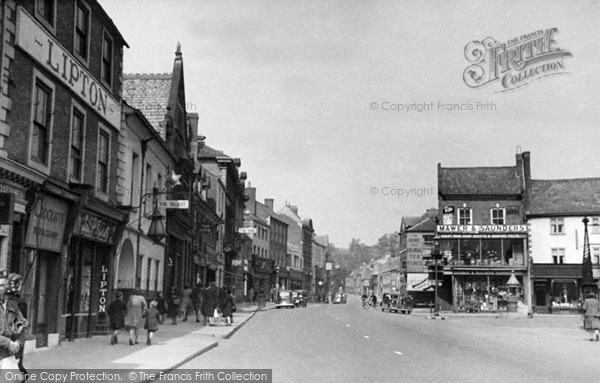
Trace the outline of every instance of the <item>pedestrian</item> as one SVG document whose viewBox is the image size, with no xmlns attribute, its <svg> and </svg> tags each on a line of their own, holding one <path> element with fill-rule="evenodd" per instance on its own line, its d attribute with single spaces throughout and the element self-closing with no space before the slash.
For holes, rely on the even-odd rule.
<svg viewBox="0 0 600 383">
<path fill-rule="evenodd" d="M 198 323 L 200 322 L 199 316 L 201 315 L 202 307 L 202 303 L 203 297 L 201 284 L 199 282 L 192 291 L 192 293 L 190 297 L 191 298 L 193 310 L 195 314 L 197 324 Z"/>
<path fill-rule="evenodd" d="M 222 308 L 222 315 L 223 317 L 226 321 L 226 326 L 231 326 L 232 322 L 233 322 L 232 318 L 233 312 L 233 306 L 234 302 L 233 297 L 231 294 L 231 290 L 227 289 L 225 294 L 224 301 Z"/>
<path fill-rule="evenodd" d="M 168 312 L 172 322 L 171 325 L 177 325 L 177 316 L 179 312 L 180 298 L 177 288 L 173 285 L 170 290 L 169 296 L 168 307 Z"/>
<path fill-rule="evenodd" d="M 137 288 L 129 298 L 127 305 L 127 311 L 125 320 L 125 324 L 129 330 L 129 342 L 130 346 L 140 343 L 138 341 L 138 329 L 143 319 L 143 316 L 145 312 L 147 307 L 145 298 L 141 295 L 141 291 Z"/>
<path fill-rule="evenodd" d="M 166 304 L 162 292 L 158 292 L 156 295 L 155 300 L 157 303 L 157 309 L 159 312 L 159 317 L 162 324 L 165 320 L 165 316 L 167 312 Z"/>
<path fill-rule="evenodd" d="M 28 322 L 25 318 L 20 310 L 16 301 L 10 297 L 8 293 L 10 284 L 8 271 L 2 270 L 0 273 L 0 370 L 12 369 L 13 370 L 19 370 L 19 364 L 16 357 L 23 348 L 23 343 L 24 329 L 28 326 Z"/>
<path fill-rule="evenodd" d="M 183 319 L 183 322 L 187 321 L 189 313 L 190 313 L 192 306 L 192 301 L 190 297 L 192 293 L 192 289 L 188 286 L 190 285 L 186 285 L 185 284 L 183 292 L 182 290 L 182 296 L 180 301 L 179 312 Z"/>
<path fill-rule="evenodd" d="M 257 303 L 258 294 L 258 290 L 256 289 L 255 288 L 253 292 L 253 296 L 252 300 L 254 305 L 258 304 Z"/>
<path fill-rule="evenodd" d="M 147 331 L 147 345 L 151 345 L 152 339 L 155 332 L 158 331 L 158 325 L 163 323 L 160 319 L 160 314 L 157 308 L 158 303 L 154 299 L 150 304 L 148 310 L 144 313 L 145 319 L 145 323 L 144 327 Z"/>
<path fill-rule="evenodd" d="M 115 295 L 115 300 L 110 303 L 107 309 L 107 313 L 109 317 L 109 326 L 113 333 L 111 337 L 111 345 L 118 344 L 118 335 L 120 331 L 125 325 L 125 318 L 127 311 L 127 305 L 122 301 L 123 295 L 122 291 L 117 291 Z"/>
<path fill-rule="evenodd" d="M 24 319 L 26 319 L 27 304 L 21 299 L 21 288 L 23 279 L 21 275 L 14 273 L 9 273 L 9 287 L 6 293 L 9 297 L 9 299 L 13 300 L 17 305 L 22 314 Z M 18 342 L 20 346 L 19 351 L 15 354 L 15 358 L 17 361 L 20 372 L 24 377 L 30 374 L 24 366 L 23 357 L 24 359 L 24 351 L 25 333 L 24 329 L 18 333 L 14 333 L 11 338 L 12 341 Z"/>
<path fill-rule="evenodd" d="M 599 341 L 600 339 L 599 333 L 600 325 L 600 303 L 593 292 L 589 292 L 587 295 L 587 300 L 586 298 L 583 305 L 584 315 L 584 328 L 589 331 L 591 336 L 590 341 Z"/>
<path fill-rule="evenodd" d="M 205 325 L 207 324 L 214 327 L 214 312 L 217 306 L 217 300 L 218 296 L 215 282 L 210 282 L 208 287 L 205 291 L 202 305 L 202 309 L 205 320 Z"/>
</svg>

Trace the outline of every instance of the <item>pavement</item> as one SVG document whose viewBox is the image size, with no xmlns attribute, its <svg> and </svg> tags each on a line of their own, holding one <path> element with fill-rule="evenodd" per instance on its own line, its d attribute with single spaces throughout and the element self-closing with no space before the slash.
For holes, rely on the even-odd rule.
<svg viewBox="0 0 600 383">
<path fill-rule="evenodd" d="M 50 348 L 41 348 L 32 353 L 26 354 L 24 358 L 24 365 L 30 372 L 34 370 L 84 369 L 105 370 L 147 370 L 153 373 L 170 371 L 201 354 L 213 348 L 218 346 L 219 342 L 230 337 L 260 310 L 272 309 L 275 305 L 271 303 L 262 303 L 258 305 L 239 304 L 233 318 L 233 325 L 227 326 L 223 323 L 212 326 L 205 326 L 196 322 L 193 314 L 185 323 L 179 317 L 176 325 L 172 325 L 170 319 L 166 319 L 164 324 L 159 325 L 159 329 L 154 335 L 151 345 L 146 345 L 147 331 L 138 329 L 139 343 L 130 347 L 128 340 L 128 332 L 122 330 L 118 338 L 118 344 L 110 345 L 110 335 L 99 336 L 77 339 L 72 342 L 62 341 L 59 346 Z M 130 381 L 147 381 L 143 374 L 139 374 L 139 378 Z"/>
</svg>

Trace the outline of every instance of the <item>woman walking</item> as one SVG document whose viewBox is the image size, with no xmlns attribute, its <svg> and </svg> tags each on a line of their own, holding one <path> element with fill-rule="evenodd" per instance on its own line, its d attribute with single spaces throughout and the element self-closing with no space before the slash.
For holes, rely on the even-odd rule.
<svg viewBox="0 0 600 383">
<path fill-rule="evenodd" d="M 226 294 L 224 298 L 224 302 L 222 308 L 222 314 L 223 318 L 226 318 L 226 326 L 231 326 L 232 322 L 232 317 L 234 300 L 231 294 L 231 290 L 227 288 L 226 293 Z"/>
<path fill-rule="evenodd" d="M 588 292 L 587 298 L 584 302 L 583 306 L 584 314 L 584 328 L 589 331 L 591 336 L 590 341 L 599 341 L 600 339 L 599 333 L 600 325 L 600 301 L 597 300 L 593 292 Z"/>
<path fill-rule="evenodd" d="M 183 318 L 183 322 L 187 321 L 189 313 L 190 313 L 192 308 L 192 304 L 191 295 L 193 291 L 192 290 L 188 285 L 186 285 L 182 293 L 182 297 L 180 302 L 179 311 L 180 314 Z"/>
<path fill-rule="evenodd" d="M 177 288 L 173 286 L 169 294 L 168 299 L 169 299 L 168 304 L 168 310 L 172 323 L 172 325 L 177 325 L 177 318 L 179 311 L 180 299 L 179 294 Z"/>
<path fill-rule="evenodd" d="M 138 341 L 138 328 L 142 321 L 144 312 L 146 311 L 146 302 L 145 298 L 141 294 L 140 290 L 136 289 L 133 295 L 130 296 L 127 305 L 127 312 L 125 320 L 125 324 L 129 329 L 129 342 L 130 346 L 140 343 Z"/>
<path fill-rule="evenodd" d="M 117 290 L 115 300 L 108 305 L 107 312 L 109 316 L 109 324 L 112 331 L 113 329 L 113 334 L 111 337 L 111 345 L 118 344 L 118 335 L 120 331 L 125 325 L 125 318 L 127 311 L 127 305 L 122 301 L 123 293 Z"/>
<path fill-rule="evenodd" d="M 150 304 L 150 307 L 144 315 L 146 319 L 144 327 L 147 331 L 147 345 L 151 345 L 152 340 L 154 332 L 158 331 L 158 325 L 163 323 L 160 319 L 160 314 L 157 308 L 157 301 L 153 300 Z"/>
</svg>

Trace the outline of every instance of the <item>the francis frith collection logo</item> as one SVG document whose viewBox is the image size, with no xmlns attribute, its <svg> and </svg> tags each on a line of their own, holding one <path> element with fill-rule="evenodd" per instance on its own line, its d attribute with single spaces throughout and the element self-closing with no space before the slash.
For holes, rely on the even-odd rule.
<svg viewBox="0 0 600 383">
<path fill-rule="evenodd" d="M 498 92 L 503 92 L 516 89 L 540 79 L 550 76 L 560 75 L 568 73 L 565 66 L 564 58 L 573 56 L 570 52 L 558 47 L 555 37 L 558 32 L 558 28 L 543 29 L 517 37 L 502 43 L 497 41 L 493 38 L 489 37 L 481 41 L 473 41 L 465 46 L 465 57 L 471 64 L 464 70 L 463 77 L 464 81 L 469 87 L 477 88 L 496 83 L 500 85 Z"/>
</svg>

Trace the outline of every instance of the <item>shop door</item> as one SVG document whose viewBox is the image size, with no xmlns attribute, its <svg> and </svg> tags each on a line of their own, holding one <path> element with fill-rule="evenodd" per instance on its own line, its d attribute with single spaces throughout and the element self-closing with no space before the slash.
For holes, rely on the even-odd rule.
<svg viewBox="0 0 600 383">
<path fill-rule="evenodd" d="M 47 346 L 47 342 L 48 334 L 53 333 L 57 331 L 56 327 L 57 323 L 56 300 L 58 292 L 56 280 L 52 278 L 58 275 L 58 270 L 57 266 L 59 258 L 47 253 L 41 253 L 38 259 L 38 263 L 36 273 L 37 277 L 35 300 L 35 310 L 32 311 L 35 317 L 27 319 L 32 320 L 34 326 L 33 329 L 36 336 L 36 343 L 37 347 L 43 347 Z"/>
</svg>

